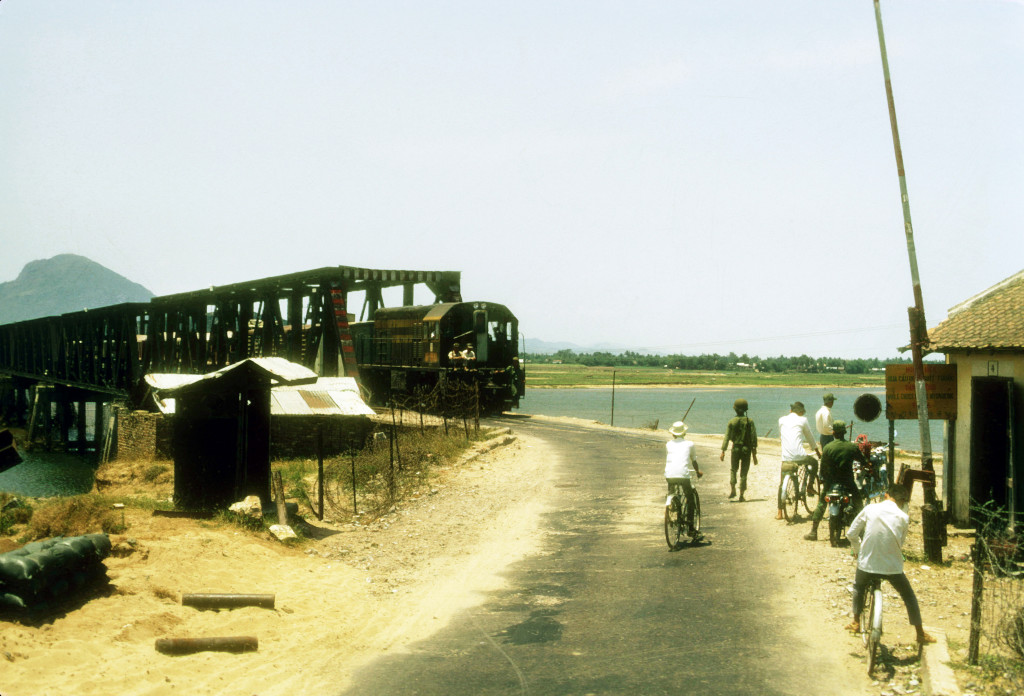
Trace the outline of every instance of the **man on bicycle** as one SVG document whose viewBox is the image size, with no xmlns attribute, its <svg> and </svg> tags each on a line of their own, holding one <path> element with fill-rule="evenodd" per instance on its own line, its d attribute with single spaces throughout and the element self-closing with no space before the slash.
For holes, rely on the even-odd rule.
<svg viewBox="0 0 1024 696">
<path fill-rule="evenodd" d="M 665 475 L 669 494 L 673 494 L 676 486 L 681 484 L 686 501 L 687 517 L 685 521 L 689 530 L 693 528 L 695 503 L 693 486 L 691 480 L 691 470 L 696 473 L 698 478 L 703 477 L 695 456 L 695 446 L 693 442 L 685 440 L 685 435 L 688 429 L 682 421 L 677 421 L 668 429 L 674 438 L 666 443 L 666 454 Z M 693 537 L 694 542 L 699 540 L 702 536 L 699 531 Z"/>
<path fill-rule="evenodd" d="M 813 449 L 816 454 L 820 456 L 820 452 L 813 433 L 805 416 L 805 408 L 802 402 L 796 401 L 791 406 L 791 412 L 778 420 L 781 444 L 781 466 L 777 519 L 782 520 L 784 516 L 783 503 L 781 492 L 781 485 L 787 473 L 795 471 L 803 464 L 813 464 L 813 470 L 816 474 L 817 460 L 809 456 L 804 449 L 804 444 Z"/>
<path fill-rule="evenodd" d="M 856 633 L 861 631 L 860 614 L 863 607 L 865 589 L 872 578 L 886 579 L 897 591 L 905 603 L 910 624 L 916 629 L 918 643 L 934 643 L 936 639 L 924 631 L 919 606 L 914 592 L 903 570 L 902 546 L 906 538 L 910 517 L 901 509 L 909 500 L 908 490 L 900 484 L 893 484 L 889 488 L 882 502 L 867 505 L 855 518 L 847 533 L 847 537 L 855 544 L 860 542 L 852 603 L 854 619 L 846 628 Z"/>
<path fill-rule="evenodd" d="M 846 424 L 841 420 L 836 420 L 831 424 L 834 439 L 823 447 L 820 466 L 821 487 L 819 493 L 818 505 L 812 514 L 812 529 L 804 538 L 812 541 L 817 539 L 817 531 L 827 506 L 825 496 L 833 485 L 840 484 L 850 493 L 854 509 L 860 511 L 861 499 L 855 482 L 853 466 L 854 461 L 866 462 L 858 445 L 845 440 Z"/>
</svg>

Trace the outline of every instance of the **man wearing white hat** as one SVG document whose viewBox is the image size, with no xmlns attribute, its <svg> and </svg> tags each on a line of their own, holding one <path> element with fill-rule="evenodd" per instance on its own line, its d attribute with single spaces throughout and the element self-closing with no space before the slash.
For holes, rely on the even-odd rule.
<svg viewBox="0 0 1024 696">
<path fill-rule="evenodd" d="M 699 479 L 703 476 L 695 456 L 695 446 L 693 442 L 685 440 L 685 435 L 688 429 L 682 421 L 677 421 L 668 429 L 674 438 L 666 443 L 666 454 L 665 475 L 670 495 L 674 490 L 675 485 L 681 485 L 687 502 L 688 516 L 686 523 L 688 527 L 692 528 L 695 505 L 694 490 L 690 479 L 691 470 L 696 473 Z M 701 537 L 699 531 L 693 540 L 697 540 Z"/>
</svg>

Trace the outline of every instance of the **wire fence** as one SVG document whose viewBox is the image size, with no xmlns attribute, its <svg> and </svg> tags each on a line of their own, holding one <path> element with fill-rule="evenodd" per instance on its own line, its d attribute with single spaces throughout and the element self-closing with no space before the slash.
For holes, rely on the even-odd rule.
<svg viewBox="0 0 1024 696">
<path fill-rule="evenodd" d="M 979 519 L 977 540 L 972 549 L 974 570 L 970 635 L 967 661 L 972 665 L 983 664 L 998 675 L 1012 693 L 1024 693 L 1024 539 L 1017 535 L 1011 518 L 1003 511 L 996 511 L 983 506 L 975 511 Z"/>
</svg>

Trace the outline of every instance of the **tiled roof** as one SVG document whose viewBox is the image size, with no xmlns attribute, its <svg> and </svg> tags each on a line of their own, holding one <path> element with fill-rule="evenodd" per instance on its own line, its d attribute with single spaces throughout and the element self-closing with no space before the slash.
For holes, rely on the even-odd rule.
<svg viewBox="0 0 1024 696">
<path fill-rule="evenodd" d="M 1024 270 L 952 308 L 948 311 L 948 318 L 929 331 L 930 350 L 941 352 L 960 349 L 1015 349 L 1024 348 Z"/>
</svg>

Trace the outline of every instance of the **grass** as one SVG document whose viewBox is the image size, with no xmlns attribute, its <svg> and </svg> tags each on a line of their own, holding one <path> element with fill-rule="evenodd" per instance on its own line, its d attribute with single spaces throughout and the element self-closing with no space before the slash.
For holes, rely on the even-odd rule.
<svg viewBox="0 0 1024 696">
<path fill-rule="evenodd" d="M 453 426 L 447 434 L 440 428 L 400 431 L 394 449 L 386 439 L 368 447 L 325 460 L 325 516 L 334 520 L 351 519 L 357 512 L 365 521 L 386 513 L 399 501 L 427 486 L 436 469 L 451 465 L 481 434 Z M 0 536 L 17 536 L 20 543 L 56 536 L 69 537 L 98 532 L 117 534 L 125 532 L 127 527 L 124 509 L 114 509 L 116 503 L 135 510 L 166 510 L 172 508 L 167 500 L 148 495 L 110 495 L 92 493 L 84 495 L 41 500 L 11 508 L 0 514 Z M 281 471 L 286 497 L 300 500 L 300 515 L 320 513 L 316 461 L 307 458 L 273 462 L 273 468 Z M 217 526 L 232 525 L 253 533 L 265 533 L 269 524 L 265 519 L 256 519 L 222 510 L 206 523 Z M 154 463 L 142 469 L 140 478 L 152 487 L 166 477 L 168 466 Z M 307 535 L 301 523 L 292 526 L 301 542 Z M 0 493 L 0 508 L 18 496 Z M 263 511 L 273 516 L 272 509 Z"/>
<path fill-rule="evenodd" d="M 375 517 L 385 513 L 399 501 L 426 485 L 434 470 L 451 464 L 473 443 L 460 427 L 446 434 L 439 429 L 400 431 L 395 449 L 387 440 L 361 450 L 347 453 L 324 460 L 324 515 L 332 520 L 345 519 L 358 514 Z M 316 462 L 308 459 L 282 461 L 278 467 L 281 471 L 287 497 L 298 498 L 314 515 L 319 512 L 319 494 Z"/>
<path fill-rule="evenodd" d="M 48 499 L 37 506 L 25 524 L 21 540 L 25 542 L 53 537 L 68 537 L 100 532 L 111 534 L 123 532 L 126 527 L 123 513 L 112 508 L 113 501 L 105 496 L 87 495 L 80 495 L 64 498 Z"/>
<path fill-rule="evenodd" d="M 859 375 L 829 372 L 824 374 L 808 373 L 759 373 L 751 371 L 701 371 L 679 370 L 651 367 L 591 367 L 575 364 L 547 364 L 529 363 L 526 370 L 526 388 L 589 387 L 611 387 L 613 379 L 616 386 L 745 386 L 768 387 L 884 387 L 884 373 L 872 373 Z"/>
</svg>

